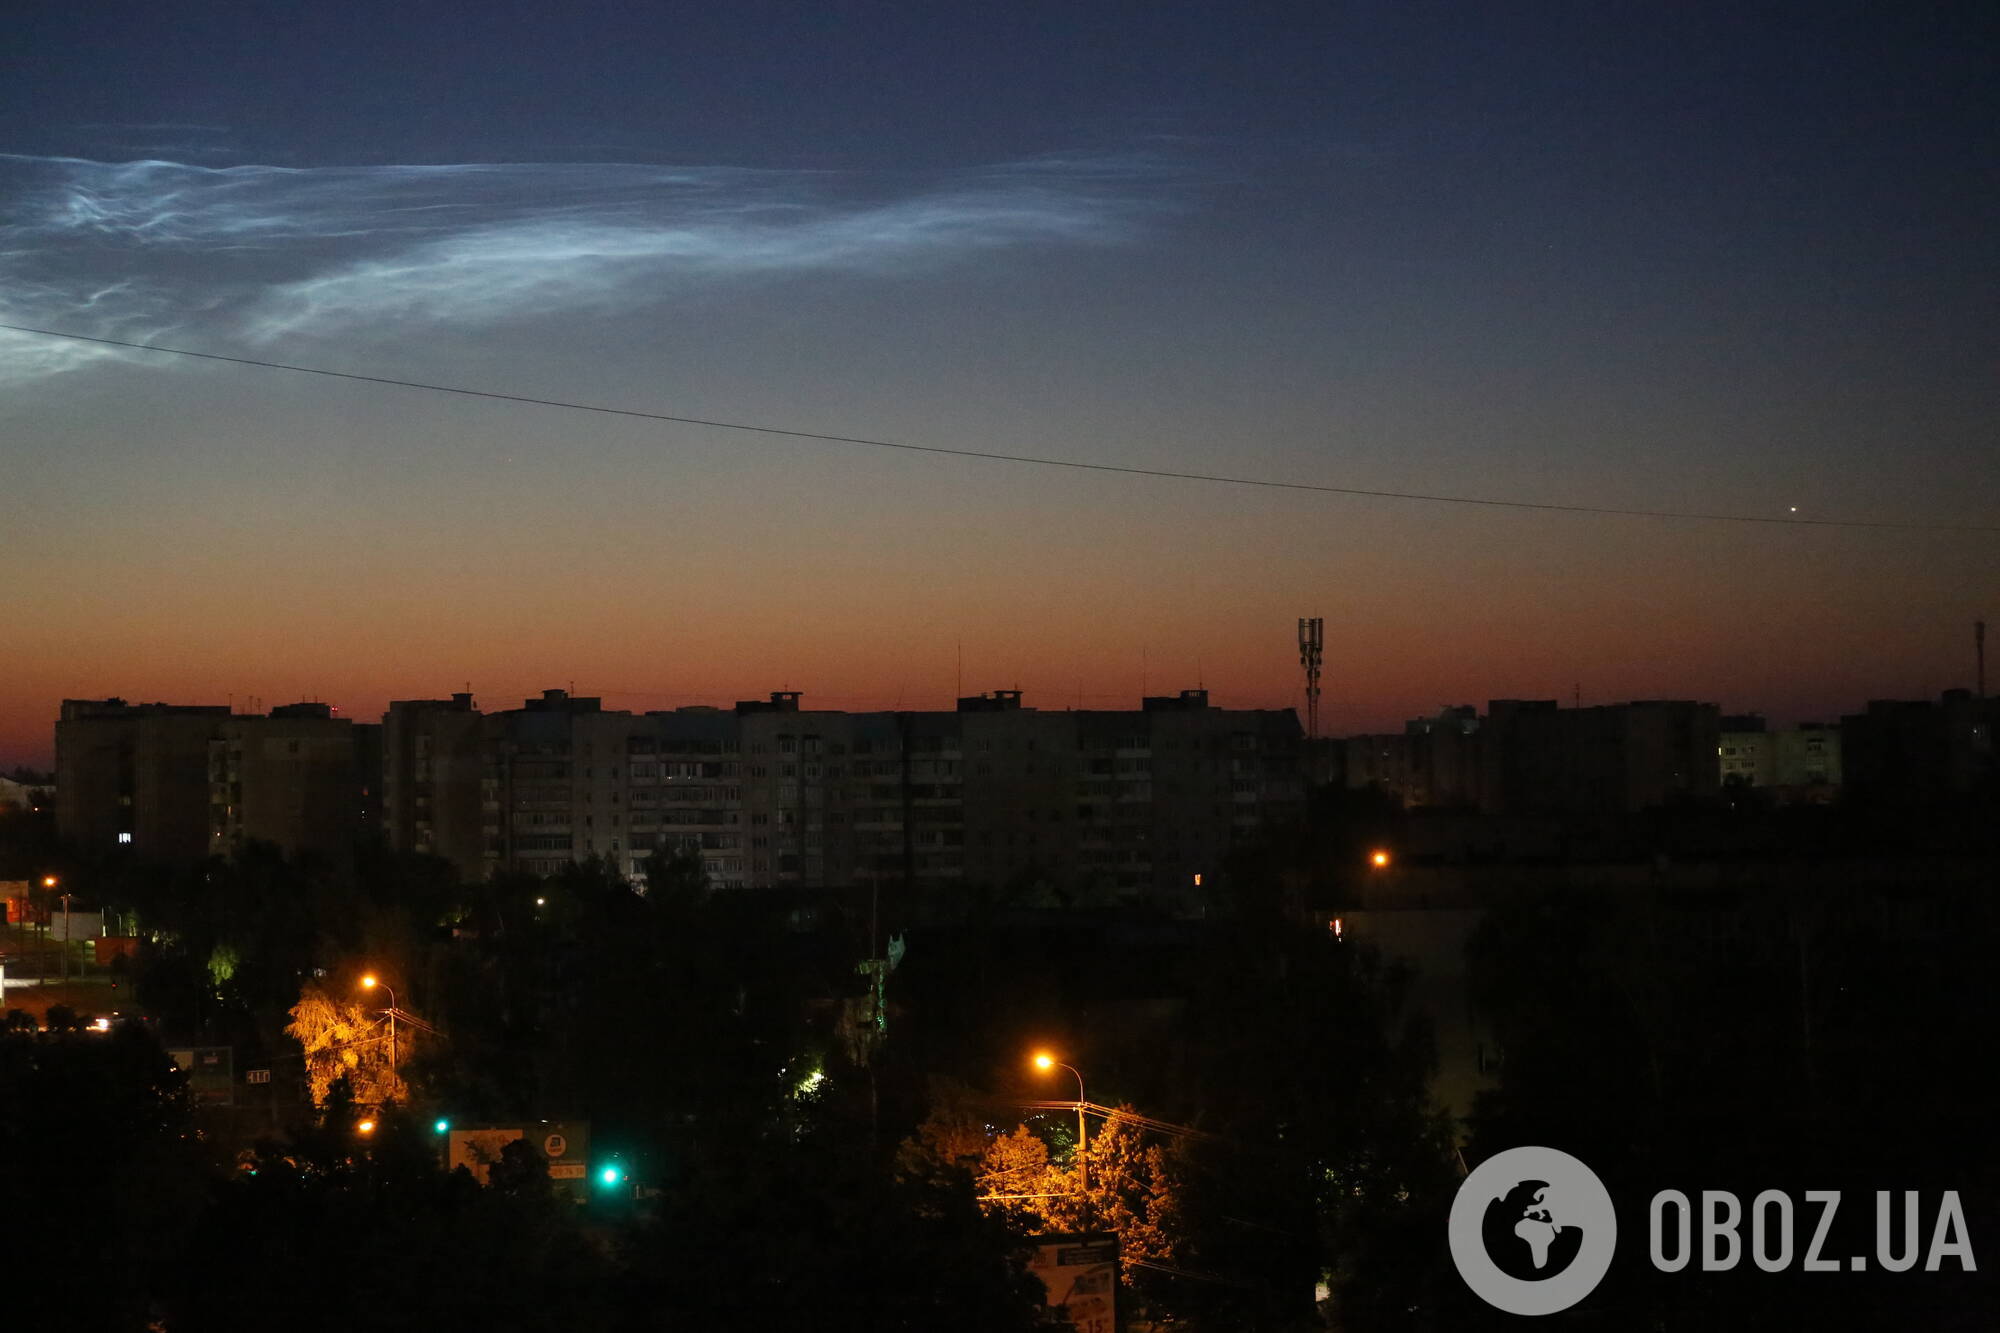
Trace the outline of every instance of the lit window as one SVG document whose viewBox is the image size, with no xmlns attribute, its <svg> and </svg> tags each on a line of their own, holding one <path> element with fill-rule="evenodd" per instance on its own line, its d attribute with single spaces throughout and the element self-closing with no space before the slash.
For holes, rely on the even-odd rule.
<svg viewBox="0 0 2000 1333">
<path fill-rule="evenodd" d="M 130 844 L 133 840 L 133 835 L 129 832 L 118 832 L 116 841 L 120 844 Z"/>
</svg>

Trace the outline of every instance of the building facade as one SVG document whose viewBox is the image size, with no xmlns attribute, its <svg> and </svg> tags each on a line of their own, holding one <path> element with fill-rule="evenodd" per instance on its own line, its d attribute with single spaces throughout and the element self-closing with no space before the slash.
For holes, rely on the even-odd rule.
<svg viewBox="0 0 2000 1333">
<path fill-rule="evenodd" d="M 552 873 L 572 861 L 602 856 L 633 877 L 654 857 L 682 852 L 698 856 L 711 883 L 727 887 L 1048 883 L 1116 896 L 1161 895 L 1218 872 L 1229 849 L 1303 813 L 1299 726 L 1293 712 L 1214 709 L 1203 690 L 1146 699 L 1137 710 L 1045 712 L 1024 706 L 1018 690 L 966 698 L 951 712 L 852 713 L 808 708 L 796 691 L 735 705 L 636 714 L 604 710 L 600 700 L 550 690 L 517 709 L 479 717 L 481 854 L 450 854 L 463 874 Z M 453 777 L 433 766 L 424 794 L 434 812 L 469 800 L 463 765 Z M 400 777 L 390 783 L 391 839 L 410 851 L 426 847 L 404 801 Z M 391 765 L 415 761 L 393 709 L 384 745 Z"/>
<path fill-rule="evenodd" d="M 415 852 L 438 855 L 476 875 L 485 864 L 486 823 L 482 791 L 487 768 L 481 716 L 473 707 L 471 693 L 457 693 L 444 700 L 405 700 L 392 702 L 381 723 L 381 802 L 383 827 L 392 846 Z"/>
<path fill-rule="evenodd" d="M 1755 714 L 1722 718 L 1717 751 L 1718 780 L 1723 788 L 1751 788 L 1769 791 L 1783 802 L 1823 803 L 1833 800 L 1843 783 L 1841 729 L 1821 723 L 1802 723 L 1792 729 L 1769 729 L 1763 717 Z"/>
<path fill-rule="evenodd" d="M 56 727 L 57 817 L 59 834 L 92 850 L 123 846 L 150 860 L 194 860 L 208 854 L 210 838 L 209 745 L 232 714 L 228 706 L 189 706 L 158 703 L 129 704 L 119 697 L 101 700 L 64 700 Z"/>
<path fill-rule="evenodd" d="M 1344 782 L 1350 788 L 1378 786 L 1409 807 L 1476 809 L 1489 814 L 1624 814 L 1715 796 L 1720 780 L 1716 762 L 1721 719 L 1716 705 L 1679 701 L 1638 701 L 1624 704 L 1563 709 L 1554 701 L 1492 700 L 1483 717 L 1468 705 L 1445 709 L 1437 716 L 1408 722 L 1403 733 L 1348 738 L 1344 756 Z"/>
<path fill-rule="evenodd" d="M 131 703 L 114 699 L 64 701 L 56 730 L 58 831 L 87 850 L 121 847 L 146 860 L 183 862 L 232 853 L 251 841 L 270 842 L 289 854 L 343 855 L 379 825 L 376 797 L 380 759 L 374 727 L 335 717 L 327 704 L 284 705 L 267 715 L 235 714 L 229 707 Z"/>
<path fill-rule="evenodd" d="M 275 708 L 267 715 L 237 715 L 226 718 L 208 743 L 210 854 L 232 855 L 251 842 L 269 843 L 289 854 L 336 858 L 350 853 L 356 840 L 372 834 L 379 824 L 380 751 L 378 726 L 337 718 L 325 703 L 298 703 Z"/>
<path fill-rule="evenodd" d="M 1967 689 L 1948 690 L 1936 701 L 1870 701 L 1864 712 L 1842 718 L 1843 771 L 1847 787 L 1864 801 L 1879 805 L 1918 807 L 1952 803 L 1975 797 L 2000 800 L 2000 749 L 1995 743 L 2000 727 L 2000 699 L 1980 698 Z"/>
<path fill-rule="evenodd" d="M 380 727 L 356 725 L 315 703 L 238 716 L 227 708 L 69 700 L 58 728 L 62 832 L 86 843 L 128 844 L 147 859 L 190 860 L 266 841 L 292 853 L 332 854 L 378 826 L 396 849 L 442 856 L 470 879 L 506 872 L 550 874 L 582 859 L 603 858 L 636 880 L 657 857 L 695 856 L 709 881 L 721 887 L 971 886 L 1103 901 L 1140 897 L 1176 902 L 1215 882 L 1231 852 L 1303 816 L 1302 733 L 1293 711 L 1216 709 L 1202 689 L 1143 699 L 1135 710 L 1040 711 L 1011 689 L 962 699 L 953 710 L 861 713 L 809 708 L 797 691 L 721 706 L 642 713 L 606 710 L 600 700 L 551 689 L 515 709 L 482 714 L 469 694 L 392 703 Z"/>
</svg>

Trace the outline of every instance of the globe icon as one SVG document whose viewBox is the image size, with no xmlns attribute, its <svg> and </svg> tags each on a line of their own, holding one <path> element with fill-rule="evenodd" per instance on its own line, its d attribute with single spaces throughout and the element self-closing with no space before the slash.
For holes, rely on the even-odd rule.
<svg viewBox="0 0 2000 1333">
<path fill-rule="evenodd" d="M 1488 1257 L 1505 1274 L 1524 1281 L 1541 1281 L 1562 1273 L 1575 1260 L 1583 1244 L 1584 1232 L 1555 1202 L 1549 1182 L 1539 1180 L 1521 1180 L 1486 1205 L 1481 1220 L 1481 1238 Z"/>
</svg>

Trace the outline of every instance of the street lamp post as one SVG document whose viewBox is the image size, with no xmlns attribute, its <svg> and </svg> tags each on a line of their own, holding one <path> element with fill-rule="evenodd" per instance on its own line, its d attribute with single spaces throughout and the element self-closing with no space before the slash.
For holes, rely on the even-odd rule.
<svg viewBox="0 0 2000 1333">
<path fill-rule="evenodd" d="M 362 977 L 360 983 L 362 988 L 371 990 L 379 987 L 388 993 L 389 1005 L 385 1012 L 389 1022 L 389 1047 L 392 1077 L 397 1073 L 396 1016 L 397 1003 L 394 990 L 371 973 Z"/>
<path fill-rule="evenodd" d="M 1087 1140 L 1086 1135 L 1084 1078 L 1074 1066 L 1054 1059 L 1050 1054 L 1043 1052 L 1036 1055 L 1033 1062 L 1037 1068 L 1045 1072 L 1055 1067 L 1065 1068 L 1076 1077 L 1078 1088 L 1077 1112 L 1079 1133 L 1077 1155 L 1080 1192 L 1087 1190 Z"/>
<path fill-rule="evenodd" d="M 44 876 L 41 882 L 44 890 L 48 892 L 39 911 L 31 911 L 30 915 L 35 915 L 43 919 L 37 921 L 38 930 L 45 944 L 48 931 L 46 920 L 48 913 L 48 896 L 52 896 L 59 881 L 57 876 L 51 874 Z M 39 966 L 45 969 L 46 955 L 44 949 Z M 37 973 L 45 977 L 45 971 Z"/>
</svg>

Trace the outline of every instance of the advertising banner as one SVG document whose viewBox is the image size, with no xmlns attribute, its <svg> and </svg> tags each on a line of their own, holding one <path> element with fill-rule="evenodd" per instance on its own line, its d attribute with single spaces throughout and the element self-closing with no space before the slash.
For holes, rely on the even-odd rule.
<svg viewBox="0 0 2000 1333">
<path fill-rule="evenodd" d="M 1049 1307 L 1063 1309 L 1078 1333 L 1117 1333 L 1116 1300 L 1119 1277 L 1118 1239 L 1114 1233 L 1082 1235 L 1033 1237 L 1035 1251 L 1029 1267 L 1046 1285 Z"/>
</svg>

